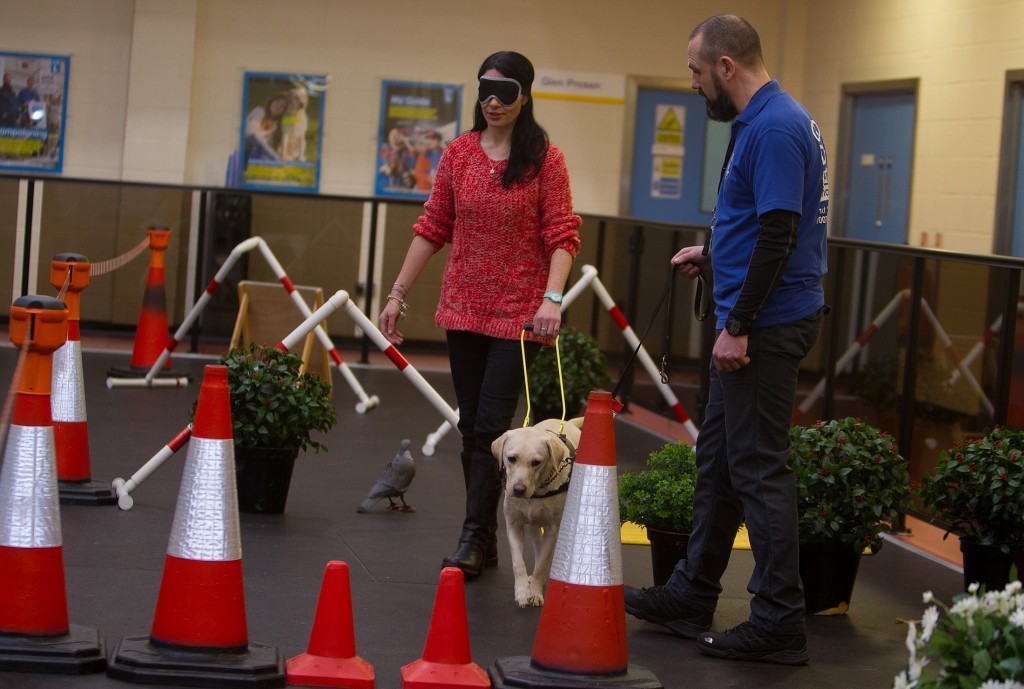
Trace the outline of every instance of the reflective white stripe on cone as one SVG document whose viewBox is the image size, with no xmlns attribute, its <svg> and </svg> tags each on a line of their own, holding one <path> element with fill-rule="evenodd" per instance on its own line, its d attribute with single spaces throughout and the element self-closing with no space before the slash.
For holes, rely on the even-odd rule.
<svg viewBox="0 0 1024 689">
<path fill-rule="evenodd" d="M 116 497 L 108 484 L 91 481 L 91 463 L 80 339 L 77 334 L 78 321 L 69 321 L 69 340 L 53 354 L 51 404 L 59 494 L 61 502 L 69 504 L 107 505 L 116 503 Z"/>
<path fill-rule="evenodd" d="M 63 302 L 50 297 L 28 295 L 15 300 L 10 313 L 10 338 L 18 346 L 27 346 L 17 386 L 14 408 L 0 475 L 0 670 L 7 670 L 75 674 L 102 671 L 106 665 L 104 645 L 95 629 L 68 624 L 68 617 L 50 395 L 53 352 L 67 340 L 67 321 Z"/>
</svg>

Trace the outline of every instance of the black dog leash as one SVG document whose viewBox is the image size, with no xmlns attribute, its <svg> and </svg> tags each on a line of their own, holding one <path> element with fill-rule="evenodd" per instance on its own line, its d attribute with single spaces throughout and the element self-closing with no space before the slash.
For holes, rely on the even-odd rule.
<svg viewBox="0 0 1024 689">
<path fill-rule="evenodd" d="M 658 313 L 664 304 L 668 304 L 665 314 L 663 345 L 660 373 L 662 384 L 668 384 L 669 337 L 670 333 L 672 295 L 674 291 L 675 277 L 675 266 L 670 264 L 670 271 L 666 286 L 652 313 L 651 318 L 630 358 L 627 362 L 611 394 L 613 398 L 617 398 L 619 390 L 626 376 L 635 360 L 639 350 L 650 329 L 656 320 Z"/>
</svg>

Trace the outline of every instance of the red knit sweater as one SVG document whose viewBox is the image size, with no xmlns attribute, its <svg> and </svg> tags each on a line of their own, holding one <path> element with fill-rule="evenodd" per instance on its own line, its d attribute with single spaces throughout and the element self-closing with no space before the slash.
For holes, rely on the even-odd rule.
<svg viewBox="0 0 1024 689">
<path fill-rule="evenodd" d="M 552 252 L 560 247 L 575 257 L 580 245 L 578 229 L 582 219 L 573 213 L 568 176 L 563 154 L 552 144 L 537 178 L 505 190 L 500 183 L 507 161 L 492 162 L 481 147 L 479 132 L 469 132 L 452 141 L 443 153 L 424 213 L 412 229 L 439 248 L 449 241 L 452 245 L 444 272 L 440 299 L 435 318 L 439 328 L 470 331 L 505 339 L 518 339 L 523 325 L 532 322 L 544 296 Z"/>
</svg>

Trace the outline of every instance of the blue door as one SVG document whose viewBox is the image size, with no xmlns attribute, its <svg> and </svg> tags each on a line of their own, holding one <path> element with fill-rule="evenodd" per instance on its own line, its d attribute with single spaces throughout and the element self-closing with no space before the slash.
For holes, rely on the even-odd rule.
<svg viewBox="0 0 1024 689">
<path fill-rule="evenodd" d="M 710 224 L 715 201 L 719 174 L 728 142 L 729 128 L 727 124 L 709 122 L 706 115 L 704 98 L 695 92 L 640 88 L 637 95 L 630 196 L 628 214 L 634 217 L 657 221 L 702 225 Z"/>
<path fill-rule="evenodd" d="M 908 236 L 909 206 L 916 105 L 914 93 L 885 93 L 856 96 L 854 100 L 850 159 L 846 161 L 848 185 L 848 194 L 843 235 L 850 238 L 906 245 Z"/>
<path fill-rule="evenodd" d="M 1020 118 L 1017 123 L 1018 129 L 1018 146 L 1016 162 L 1016 186 L 1014 198 L 1012 232 L 1012 256 L 1024 257 L 1024 108 L 1020 108 L 1021 112 Z"/>
</svg>

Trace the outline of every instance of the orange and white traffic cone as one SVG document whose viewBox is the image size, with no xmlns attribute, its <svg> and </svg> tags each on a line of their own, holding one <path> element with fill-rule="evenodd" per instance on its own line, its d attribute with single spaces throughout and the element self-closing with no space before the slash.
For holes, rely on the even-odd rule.
<svg viewBox="0 0 1024 689">
<path fill-rule="evenodd" d="M 147 375 L 171 341 L 166 306 L 165 273 L 165 255 L 169 246 L 170 229 L 151 226 L 147 231 L 150 241 L 150 258 L 144 294 L 135 336 L 129 368 L 112 368 L 107 375 L 112 378 L 138 378 Z M 168 375 L 171 362 L 168 357 L 159 375 Z"/>
<path fill-rule="evenodd" d="M 275 647 L 248 642 L 242 573 L 239 517 L 234 470 L 234 458 L 227 368 L 221 365 L 206 365 L 188 452 L 183 472 L 153 624 L 150 635 L 122 638 L 108 667 L 108 676 L 139 683 L 186 684 L 209 687 L 284 686 L 284 662 Z"/>
<path fill-rule="evenodd" d="M 543 606 L 531 658 L 517 657 L 498 659 L 489 671 L 494 687 L 524 687 L 548 689 L 586 687 L 628 687 L 632 689 L 661 689 L 662 685 L 648 669 L 629 664 L 626 638 L 613 411 L 620 406 L 607 391 L 590 392 L 581 436 L 551 567 Z"/>
<path fill-rule="evenodd" d="M 464 574 L 459 568 L 445 567 L 442 571 L 422 658 L 401 667 L 402 689 L 451 689 L 461 687 L 489 688 L 491 684 L 486 672 L 478 665 L 472 662 L 470 648 L 464 589 Z"/>
<path fill-rule="evenodd" d="M 54 353 L 51 401 L 60 502 L 71 504 L 108 505 L 117 502 L 109 484 L 92 481 L 80 333 L 81 292 L 90 284 L 90 263 L 84 255 L 73 253 L 64 253 L 55 255 L 51 262 L 50 284 L 63 292 L 67 315 L 68 333 L 66 343 Z"/>
<path fill-rule="evenodd" d="M 331 561 L 326 566 L 308 646 L 307 651 L 288 660 L 286 666 L 286 681 L 290 685 L 333 687 L 352 689 L 374 689 L 375 683 L 373 666 L 356 655 L 350 585 L 349 569 L 346 563 L 339 561 Z"/>
<path fill-rule="evenodd" d="M 50 399 L 53 352 L 63 345 L 67 337 L 67 318 L 63 302 L 50 297 L 29 295 L 15 300 L 10 312 L 10 338 L 18 347 L 28 346 L 17 387 L 14 409 L 0 474 L 0 652 L 0 670 L 77 674 L 102 671 L 106 666 L 104 645 L 95 629 L 68 624 L 68 617 Z"/>
</svg>

